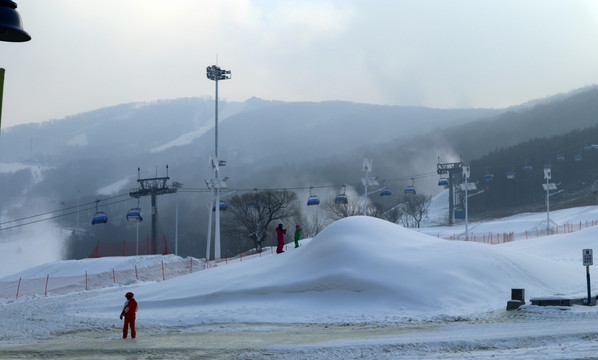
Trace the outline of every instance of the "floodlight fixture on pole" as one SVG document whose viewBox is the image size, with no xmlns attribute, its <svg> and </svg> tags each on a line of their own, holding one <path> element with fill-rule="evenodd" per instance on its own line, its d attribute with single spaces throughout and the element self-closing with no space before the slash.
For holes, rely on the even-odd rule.
<svg viewBox="0 0 598 360">
<path fill-rule="evenodd" d="M 221 80 L 226 80 L 231 78 L 231 71 L 222 69 L 215 65 L 206 67 L 206 75 L 208 79 L 215 81 L 215 159 L 211 161 L 214 173 L 214 178 L 215 182 L 211 185 L 218 183 L 219 173 L 219 167 L 226 165 L 225 161 L 219 159 L 218 146 L 218 82 Z M 213 186 L 215 197 L 213 201 L 215 208 L 215 260 L 219 260 L 221 258 L 220 235 L 220 227 L 219 190 L 220 186 Z M 211 241 L 208 238 L 208 243 Z"/>
<path fill-rule="evenodd" d="M 32 39 L 28 33 L 24 31 L 22 21 L 20 16 L 16 9 L 17 5 L 14 1 L 8 0 L 0 0 L 0 41 L 11 42 L 26 42 Z"/>
</svg>

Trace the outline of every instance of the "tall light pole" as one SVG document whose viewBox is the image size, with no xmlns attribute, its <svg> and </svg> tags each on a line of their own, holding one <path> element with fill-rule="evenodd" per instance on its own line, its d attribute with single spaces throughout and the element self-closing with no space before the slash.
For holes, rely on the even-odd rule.
<svg viewBox="0 0 598 360">
<path fill-rule="evenodd" d="M 542 184 L 543 187 L 546 191 L 546 208 L 547 216 L 546 233 L 547 237 L 549 235 L 550 225 L 550 218 L 549 213 L 550 205 L 549 201 L 550 197 L 550 191 L 553 190 L 551 191 L 557 190 L 557 185 L 554 183 L 550 183 L 551 177 L 551 166 L 549 165 L 545 165 L 544 168 L 544 179 L 546 180 L 546 184 Z"/>
<path fill-rule="evenodd" d="M 221 257 L 220 234 L 220 207 L 219 190 L 220 186 L 219 177 L 219 167 L 227 165 L 225 161 L 219 159 L 218 148 L 218 82 L 221 80 L 226 80 L 231 78 L 231 71 L 222 69 L 215 65 L 207 66 L 206 73 L 208 79 L 215 81 L 215 158 L 211 161 L 214 173 L 214 190 L 215 197 L 214 201 L 215 211 L 215 260 L 219 260 Z"/>
<path fill-rule="evenodd" d="M 367 198 L 369 177 L 368 175 L 370 171 L 371 173 L 371 164 L 369 160 L 370 159 L 364 158 L 363 163 L 363 171 L 366 173 L 365 178 L 361 179 L 364 186 L 364 211 L 363 215 L 367 217 Z"/>
<path fill-rule="evenodd" d="M 175 255 L 179 256 L 178 255 L 178 224 L 179 226 L 178 214 L 179 204 L 178 189 L 182 187 L 183 185 L 182 183 L 174 181 L 172 184 L 173 187 L 177 188 L 176 199 L 175 221 Z"/>
</svg>

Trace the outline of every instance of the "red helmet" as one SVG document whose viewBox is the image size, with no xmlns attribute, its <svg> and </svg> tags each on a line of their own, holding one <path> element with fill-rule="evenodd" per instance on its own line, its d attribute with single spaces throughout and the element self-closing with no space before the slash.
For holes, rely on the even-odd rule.
<svg viewBox="0 0 598 360">
<path fill-rule="evenodd" d="M 135 295 L 131 292 L 127 292 L 125 295 L 125 297 L 129 298 L 133 298 L 134 296 Z"/>
</svg>

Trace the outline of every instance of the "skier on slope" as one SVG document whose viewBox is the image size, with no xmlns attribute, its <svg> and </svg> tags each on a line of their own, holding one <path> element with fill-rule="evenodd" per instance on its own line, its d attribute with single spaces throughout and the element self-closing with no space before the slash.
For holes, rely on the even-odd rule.
<svg viewBox="0 0 598 360">
<path fill-rule="evenodd" d="M 130 325 L 131 333 L 131 339 L 136 337 L 135 323 L 137 308 L 137 303 L 132 292 L 128 292 L 124 295 L 127 299 L 120 315 L 121 321 L 124 316 L 123 337 L 126 340 L 128 333 L 128 328 Z"/>
<path fill-rule="evenodd" d="M 277 228 L 276 227 L 277 237 L 277 254 L 284 252 L 283 250 L 284 244 L 284 236 L 286 233 L 286 229 L 283 229 L 283 224 L 279 224 Z"/>
<path fill-rule="evenodd" d="M 301 225 L 296 225 L 296 229 L 294 234 L 295 248 L 298 248 L 299 246 L 299 242 L 298 242 L 301 237 L 302 230 L 300 226 Z"/>
</svg>

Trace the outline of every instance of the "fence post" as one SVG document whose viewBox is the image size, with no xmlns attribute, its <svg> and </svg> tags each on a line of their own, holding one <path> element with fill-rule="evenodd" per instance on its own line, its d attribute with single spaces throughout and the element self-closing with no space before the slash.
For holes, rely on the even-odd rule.
<svg viewBox="0 0 598 360">
<path fill-rule="evenodd" d="M 162 259 L 162 270 L 163 280 L 165 280 L 165 275 L 164 266 L 164 262 Z"/>
<path fill-rule="evenodd" d="M 115 271 L 113 267 L 112 271 L 113 269 L 113 282 L 116 283 L 115 276 Z"/>
<path fill-rule="evenodd" d="M 45 296 L 47 296 L 47 290 L 49 277 L 49 273 L 47 276 L 45 287 Z"/>
<path fill-rule="evenodd" d="M 18 283 L 16 295 L 16 299 L 18 299 L 20 286 L 21 282 L 21 278 L 20 276 Z"/>
<path fill-rule="evenodd" d="M 193 258 L 191 258 L 190 261 L 190 274 L 192 274 L 192 268 L 193 262 Z"/>
<path fill-rule="evenodd" d="M 138 272 L 137 265 L 135 265 L 135 270 L 136 280 L 138 280 Z"/>
<path fill-rule="evenodd" d="M 87 271 L 85 271 L 85 290 L 88 290 L 88 280 Z"/>
</svg>

